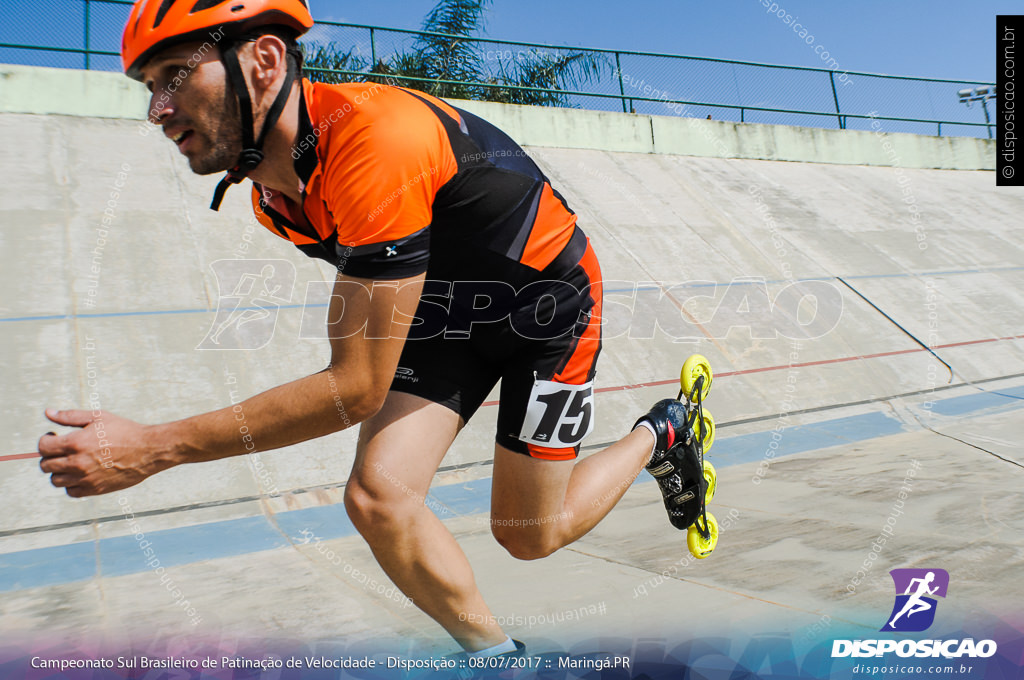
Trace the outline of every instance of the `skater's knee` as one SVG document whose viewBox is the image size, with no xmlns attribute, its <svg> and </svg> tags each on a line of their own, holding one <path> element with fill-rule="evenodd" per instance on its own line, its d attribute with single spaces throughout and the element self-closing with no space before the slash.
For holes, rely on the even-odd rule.
<svg viewBox="0 0 1024 680">
<path fill-rule="evenodd" d="M 505 526 L 501 524 L 500 520 L 492 520 L 492 534 L 500 545 L 507 550 L 510 555 L 521 560 L 537 560 L 548 556 L 560 548 L 561 544 L 551 532 Z"/>
<path fill-rule="evenodd" d="M 344 504 L 349 517 L 353 524 L 361 534 L 383 535 L 410 525 L 410 516 L 418 509 L 413 494 L 407 494 L 372 483 L 368 483 L 354 474 L 345 487 Z M 424 501 L 420 499 L 419 504 L 421 507 Z"/>
</svg>

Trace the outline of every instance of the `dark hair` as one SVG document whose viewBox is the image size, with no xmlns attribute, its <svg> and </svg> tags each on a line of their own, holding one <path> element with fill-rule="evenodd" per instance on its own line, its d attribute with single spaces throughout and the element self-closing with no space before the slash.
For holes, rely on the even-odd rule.
<svg viewBox="0 0 1024 680">
<path fill-rule="evenodd" d="M 230 39 L 231 42 L 252 42 L 264 35 L 272 35 L 282 40 L 286 46 L 286 56 L 288 60 L 289 68 L 293 73 L 296 79 L 301 79 L 303 74 L 303 54 L 298 44 L 296 31 L 286 26 L 273 25 L 263 26 L 243 33 Z M 224 40 L 225 47 L 229 44 L 228 40 Z"/>
</svg>

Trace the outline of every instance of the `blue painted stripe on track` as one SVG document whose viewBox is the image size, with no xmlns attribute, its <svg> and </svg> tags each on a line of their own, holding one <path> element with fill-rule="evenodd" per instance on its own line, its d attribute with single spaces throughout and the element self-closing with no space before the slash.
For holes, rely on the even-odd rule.
<svg viewBox="0 0 1024 680">
<path fill-rule="evenodd" d="M 72 320 L 78 318 L 107 318 L 141 316 L 215 313 L 217 309 L 204 309 L 197 308 L 191 309 L 72 314 L 16 317 L 0 318 L 0 323 L 11 322 L 62 320 Z M 968 274 L 997 273 L 1024 270 L 1023 266 L 980 269 L 940 271 L 935 272 L 852 275 L 842 277 L 851 280 L 898 278 L 911 278 Z M 773 284 L 792 283 L 792 280 L 770 280 L 753 278 L 744 280 L 727 282 L 711 282 L 693 283 L 681 282 L 664 286 L 643 286 L 633 289 L 607 289 L 604 293 L 627 293 L 650 290 L 657 290 L 679 286 L 697 288 L 736 285 Z M 318 308 L 329 307 L 327 303 L 278 305 L 276 309 Z M 797 281 L 830 281 L 836 278 L 832 276 L 801 278 Z M 246 307 L 239 310 L 263 310 L 263 307 Z"/>
<path fill-rule="evenodd" d="M 168 567 L 274 549 L 316 538 L 327 540 L 356 535 L 341 503 L 276 513 L 273 519 L 280 531 L 264 516 L 214 522 L 145 533 L 161 566 Z M 100 573 L 104 576 L 117 576 L 143 572 L 156 566 L 149 564 L 139 540 L 131 535 L 101 539 L 97 542 L 78 543 L 0 554 L 0 593 L 88 580 L 96 577 L 96 549 L 100 556 Z M 770 449 L 773 430 L 717 439 L 709 454 L 717 467 L 722 468 L 765 459 L 768 451 L 775 458 L 897 434 L 906 430 L 901 422 L 884 413 L 871 413 L 790 427 L 781 431 L 777 449 Z M 426 505 L 442 519 L 490 512 L 491 477 L 469 482 L 435 487 L 428 494 Z M 1011 396 L 1002 396 L 990 392 L 938 400 L 932 411 L 945 415 L 955 415 L 1009 405 L 1020 407 L 1023 403 L 1014 396 L 1024 396 L 1024 385 L 999 391 Z M 637 482 L 649 483 L 653 479 L 644 472 Z"/>
<path fill-rule="evenodd" d="M 610 289 L 604 289 L 602 293 L 607 294 L 632 293 L 647 291 L 652 291 L 661 290 L 660 286 L 653 285 L 648 286 L 639 286 L 632 288 Z"/>
<path fill-rule="evenodd" d="M 907 278 L 917 278 L 921 277 L 996 273 L 1024 270 L 1023 266 L 1014 266 L 1012 267 L 1006 267 L 980 268 L 960 270 L 950 270 L 929 272 L 913 273 L 907 272 L 903 273 L 852 275 L 842 277 L 850 280 L 859 279 Z"/>
<path fill-rule="evenodd" d="M 795 454 L 897 434 L 905 430 L 900 421 L 878 412 L 782 429 L 774 441 L 771 430 L 716 440 L 709 454 L 716 467 L 724 467 Z M 770 447 L 775 440 L 778 448 Z M 780 425 L 785 425 L 784 421 L 778 421 Z"/>
<path fill-rule="evenodd" d="M 203 314 L 216 313 L 217 309 L 194 308 L 196 309 L 162 310 L 122 312 L 90 313 L 0 318 L 0 322 L 43 321 L 48 320 L 63 320 L 130 317 L 193 314 Z M 275 305 L 272 309 L 298 309 L 327 308 L 329 303 L 312 303 L 308 304 Z M 250 307 L 239 307 L 234 311 L 266 311 L 266 307 L 252 306 Z"/>
<path fill-rule="evenodd" d="M 1019 404 L 1020 399 L 1024 398 L 1024 386 L 1014 388 L 986 391 L 976 394 L 950 398 L 937 401 L 931 410 L 939 415 L 955 416 L 981 410 Z"/>
<path fill-rule="evenodd" d="M 357 532 L 342 504 L 319 506 L 274 514 L 274 520 L 283 532 L 292 542 L 301 543 L 313 540 L 309 533 L 324 540 L 328 540 L 355 535 Z"/>
<path fill-rule="evenodd" d="M 118 576 L 141 572 L 159 566 L 169 567 L 283 547 L 288 544 L 287 540 L 272 527 L 265 516 L 251 517 L 196 525 L 168 530 L 149 532 L 137 540 L 135 535 L 99 539 L 100 567 L 102 576 Z M 152 557 L 146 557 L 145 548 L 152 548 Z M 144 546 L 142 541 L 149 541 L 152 545 Z M 155 558 L 158 562 L 148 565 Z"/>
<path fill-rule="evenodd" d="M 96 546 L 94 542 L 87 543 L 75 543 L 58 546 L 28 550 L 0 555 L 0 593 L 9 591 L 88 580 L 95 576 L 96 566 Z"/>
<path fill-rule="evenodd" d="M 465 483 L 442 486 L 431 490 L 430 496 L 458 515 L 471 515 L 490 511 L 490 504 L 491 478 L 489 477 Z"/>
</svg>

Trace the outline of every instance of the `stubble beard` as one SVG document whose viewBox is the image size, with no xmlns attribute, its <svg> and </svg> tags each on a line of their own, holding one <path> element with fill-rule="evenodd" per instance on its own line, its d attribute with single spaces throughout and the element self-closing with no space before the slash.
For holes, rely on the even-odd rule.
<svg viewBox="0 0 1024 680">
<path fill-rule="evenodd" d="M 208 129 L 214 130 L 207 136 L 209 149 L 204 155 L 189 157 L 188 162 L 193 173 L 200 175 L 208 175 L 227 171 L 235 167 L 242 150 L 242 139 L 239 106 L 236 98 L 227 88 L 218 111 L 206 111 L 202 117 L 213 123 Z"/>
</svg>

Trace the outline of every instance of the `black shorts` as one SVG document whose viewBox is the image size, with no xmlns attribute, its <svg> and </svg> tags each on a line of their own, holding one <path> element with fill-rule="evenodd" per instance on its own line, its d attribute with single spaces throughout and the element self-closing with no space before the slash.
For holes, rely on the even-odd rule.
<svg viewBox="0 0 1024 680">
<path fill-rule="evenodd" d="M 597 259 L 588 241 L 582 259 L 557 280 L 541 280 L 528 285 L 509 298 L 510 285 L 499 283 L 427 281 L 416 316 L 422 322 L 412 327 L 390 389 L 415 395 L 450 408 L 468 422 L 500 378 L 501 382 L 496 442 L 510 450 L 546 460 L 569 460 L 577 457 L 581 440 L 594 428 L 593 380 L 601 347 L 601 274 Z M 489 304 L 498 299 L 513 300 L 506 308 Z M 454 301 L 476 300 L 466 307 Z M 459 294 L 452 293 L 453 286 L 463 287 Z"/>
</svg>

